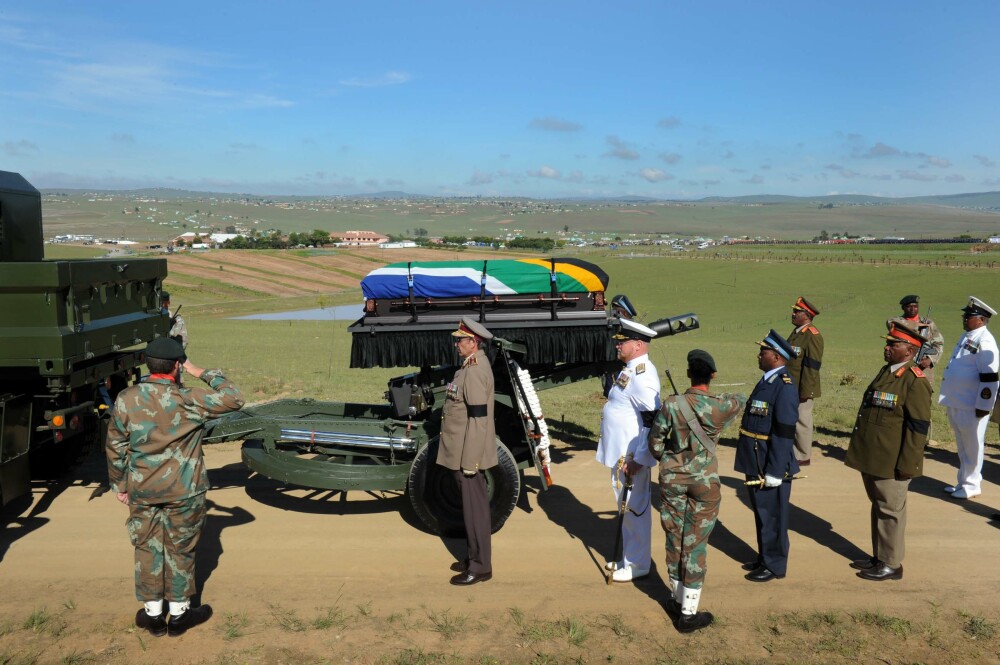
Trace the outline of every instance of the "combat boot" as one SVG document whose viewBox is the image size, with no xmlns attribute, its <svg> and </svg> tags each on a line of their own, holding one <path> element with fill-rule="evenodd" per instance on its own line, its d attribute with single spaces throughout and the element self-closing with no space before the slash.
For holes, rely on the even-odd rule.
<svg viewBox="0 0 1000 665">
<path fill-rule="evenodd" d="M 677 621 L 676 628 L 679 632 L 684 633 L 692 632 L 709 626 L 714 620 L 712 613 L 705 611 L 700 611 L 693 614 L 682 614 Z"/>
<path fill-rule="evenodd" d="M 169 636 L 174 637 L 181 635 L 189 629 L 206 622 L 210 619 L 213 613 L 211 606 L 207 605 L 202 605 L 196 608 L 190 608 L 178 616 L 171 615 L 167 630 Z"/>
<path fill-rule="evenodd" d="M 163 613 L 156 616 L 152 616 L 147 613 L 144 608 L 140 608 L 136 615 L 135 622 L 136 626 L 147 631 L 152 635 L 157 637 L 165 635 L 168 629 Z"/>
</svg>

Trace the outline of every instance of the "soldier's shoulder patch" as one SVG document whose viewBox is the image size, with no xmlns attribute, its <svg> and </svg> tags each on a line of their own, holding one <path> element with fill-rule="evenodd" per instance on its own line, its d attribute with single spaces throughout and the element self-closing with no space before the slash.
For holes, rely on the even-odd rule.
<svg viewBox="0 0 1000 665">
<path fill-rule="evenodd" d="M 820 333 L 818 329 L 814 326 L 810 325 L 805 328 L 805 331 L 807 331 L 814 335 L 819 335 Z"/>
<path fill-rule="evenodd" d="M 473 366 L 478 365 L 478 359 L 476 355 L 471 355 L 468 360 L 467 363 L 469 366 Z"/>
<path fill-rule="evenodd" d="M 992 396 L 992 392 L 990 388 L 983 388 L 980 394 L 980 398 L 986 400 L 990 399 Z"/>
<path fill-rule="evenodd" d="M 793 382 L 792 378 L 789 375 L 785 374 L 781 376 L 783 383 L 788 384 L 792 384 Z"/>
<path fill-rule="evenodd" d="M 919 366 L 915 365 L 910 367 L 911 371 L 918 377 L 924 378 L 926 376 L 925 374 Z"/>
<path fill-rule="evenodd" d="M 642 374 L 646 372 L 646 367 L 645 363 L 639 363 L 636 367 L 635 374 L 638 375 Z"/>
</svg>

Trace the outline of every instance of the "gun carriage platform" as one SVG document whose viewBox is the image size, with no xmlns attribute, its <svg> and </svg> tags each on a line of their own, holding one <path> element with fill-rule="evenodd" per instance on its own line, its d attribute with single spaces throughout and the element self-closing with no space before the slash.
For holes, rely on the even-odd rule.
<svg viewBox="0 0 1000 665">
<path fill-rule="evenodd" d="M 611 335 L 619 320 L 606 311 L 605 293 L 610 279 L 597 265 L 572 259 L 466 261 L 398 263 L 373 271 L 361 282 L 365 298 L 363 315 L 347 329 L 352 333 L 351 367 L 360 369 L 378 367 L 420 368 L 389 381 L 384 405 L 296 400 L 281 400 L 253 407 L 211 424 L 206 441 L 244 439 L 243 460 L 255 472 L 293 485 L 332 490 L 405 490 L 418 517 L 434 533 L 460 533 L 463 527 L 460 497 L 450 474 L 436 463 L 441 413 L 446 388 L 456 369 L 457 358 L 450 334 L 464 315 L 482 323 L 495 335 L 487 350 L 495 376 L 495 419 L 499 465 L 486 472 L 494 532 L 500 528 L 518 503 L 522 470 L 534 466 L 546 489 L 549 478 L 548 430 L 538 397 L 538 391 L 600 376 L 618 365 Z M 660 335 L 671 335 L 699 327 L 694 313 L 652 323 Z"/>
</svg>

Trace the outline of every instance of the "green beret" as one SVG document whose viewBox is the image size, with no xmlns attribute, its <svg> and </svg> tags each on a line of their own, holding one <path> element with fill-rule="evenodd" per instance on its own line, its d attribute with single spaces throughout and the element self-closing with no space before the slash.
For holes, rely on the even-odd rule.
<svg viewBox="0 0 1000 665">
<path fill-rule="evenodd" d="M 915 295 L 905 295 L 899 302 L 900 306 L 905 306 L 909 304 L 915 304 L 919 303 L 919 296 Z"/>
<path fill-rule="evenodd" d="M 687 359 L 689 368 L 696 362 L 700 362 L 706 365 L 711 372 L 717 372 L 717 368 L 713 357 L 706 351 L 699 349 L 694 349 L 688 352 Z"/>
<path fill-rule="evenodd" d="M 183 347 L 181 343 L 169 337 L 161 337 L 156 338 L 148 344 L 145 350 L 145 356 L 149 358 L 165 360 L 177 360 L 183 362 L 186 360 L 186 355 Z"/>
</svg>

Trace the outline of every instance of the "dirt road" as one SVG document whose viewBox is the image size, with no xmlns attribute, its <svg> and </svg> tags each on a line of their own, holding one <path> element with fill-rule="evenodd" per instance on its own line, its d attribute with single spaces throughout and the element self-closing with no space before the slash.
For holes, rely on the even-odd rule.
<svg viewBox="0 0 1000 665">
<path fill-rule="evenodd" d="M 593 460 L 593 444 L 556 444 L 555 488 L 541 493 L 533 471 L 528 472 L 520 505 L 494 540 L 494 580 L 468 589 L 448 586 L 449 565 L 463 554 L 461 542 L 429 535 L 418 527 L 404 495 L 343 494 L 284 488 L 265 478 L 251 477 L 241 464 L 238 443 L 207 447 L 212 483 L 210 514 L 198 556 L 202 600 L 216 608 L 212 622 L 178 639 L 153 638 L 133 630 L 132 553 L 124 527 L 126 509 L 99 488 L 105 474 L 100 458 L 91 457 L 68 476 L 68 482 L 38 486 L 31 501 L 5 508 L 0 552 L 0 662 L 493 662 L 630 661 L 695 662 L 855 662 L 890 651 L 887 662 L 998 662 L 997 597 L 1000 592 L 1000 524 L 988 518 L 1000 509 L 1000 458 L 996 447 L 988 447 L 983 497 L 973 502 L 952 501 L 940 489 L 954 478 L 955 453 L 929 448 L 925 476 L 911 484 L 904 580 L 872 584 L 856 578 L 847 563 L 869 552 L 869 508 L 858 474 L 842 465 L 843 449 L 828 446 L 794 487 L 790 563 L 787 579 L 760 585 L 745 581 L 739 563 L 753 556 L 753 519 L 733 467 L 732 440 L 720 450 L 725 487 L 720 523 L 712 537 L 703 607 L 718 615 L 717 625 L 692 637 L 678 636 L 666 622 L 660 604 L 666 597 L 664 564 L 636 584 L 606 586 L 600 566 L 613 548 L 613 504 L 604 469 Z M 654 520 L 654 561 L 662 562 L 663 534 Z M 903 632 L 879 624 L 878 616 L 909 622 Z M 983 629 L 977 639 L 967 626 L 971 615 Z"/>
</svg>

